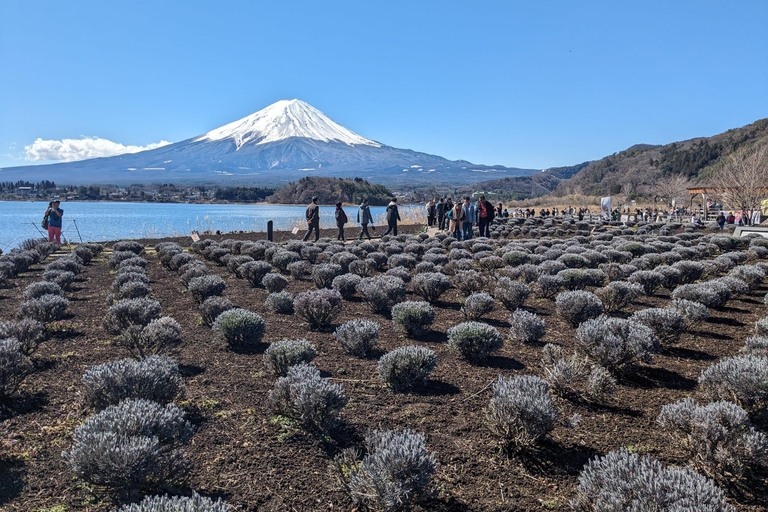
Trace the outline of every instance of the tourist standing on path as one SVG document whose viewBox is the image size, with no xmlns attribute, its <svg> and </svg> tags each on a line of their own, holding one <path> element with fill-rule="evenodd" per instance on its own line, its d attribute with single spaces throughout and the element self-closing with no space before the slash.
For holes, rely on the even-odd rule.
<svg viewBox="0 0 768 512">
<path fill-rule="evenodd" d="M 306 210 L 305 215 L 308 225 L 308 229 L 302 241 L 307 241 L 314 229 L 315 235 L 315 241 L 317 242 L 319 238 L 319 225 L 320 221 L 319 212 L 319 207 L 317 204 L 318 197 L 314 196 L 311 201 Z"/>
<path fill-rule="evenodd" d="M 344 233 L 344 226 L 348 221 L 347 216 L 342 207 L 342 202 L 338 202 L 336 205 L 335 215 L 337 226 L 339 231 L 338 233 L 337 240 L 346 241 Z"/>
<path fill-rule="evenodd" d="M 60 201 L 56 200 L 50 203 L 45 215 L 48 219 L 48 230 L 49 242 L 53 242 L 57 245 L 61 245 L 61 235 L 62 225 L 63 209 L 60 208 Z"/>
<path fill-rule="evenodd" d="M 463 225 L 464 216 L 464 212 L 461 203 L 457 203 L 451 210 L 451 215 L 450 230 L 452 234 L 457 240 L 461 240 L 461 232 Z"/>
<path fill-rule="evenodd" d="M 463 239 L 468 240 L 472 239 L 472 234 L 473 226 L 476 222 L 475 206 L 470 201 L 469 195 L 464 197 L 463 212 L 463 220 L 462 225 Z"/>
<path fill-rule="evenodd" d="M 719 229 L 723 229 L 726 222 L 726 219 L 722 211 L 720 211 L 716 219 L 716 223 L 717 223 Z"/>
<path fill-rule="evenodd" d="M 388 223 L 388 227 L 382 236 L 388 235 L 391 231 L 397 237 L 397 223 L 400 219 L 396 198 L 392 198 L 391 202 L 388 205 L 386 211 L 386 218 Z"/>
<path fill-rule="evenodd" d="M 447 217 L 449 211 L 450 212 L 453 208 L 454 204 L 451 198 L 450 197 L 446 199 L 444 209 Z M 446 225 L 446 228 L 450 227 Z"/>
<path fill-rule="evenodd" d="M 492 204 L 486 200 L 484 195 L 481 195 L 476 206 L 476 213 L 478 222 L 479 236 L 482 237 L 486 237 L 490 238 L 490 224 L 494 217 L 494 209 Z"/>
<path fill-rule="evenodd" d="M 445 224 L 445 214 L 446 216 L 445 204 L 443 198 L 441 197 L 438 202 L 436 206 L 438 228 L 441 232 L 444 228 Z"/>
<path fill-rule="evenodd" d="M 436 198 L 431 200 L 426 204 L 428 227 L 432 227 L 435 223 L 436 211 Z"/>
<path fill-rule="evenodd" d="M 373 222 L 373 221 L 368 202 L 368 199 L 364 199 L 360 205 L 358 211 L 357 218 L 357 222 L 361 224 L 362 228 L 358 238 L 362 241 L 364 234 L 370 241 L 371 237 L 368 231 L 368 224 Z"/>
</svg>

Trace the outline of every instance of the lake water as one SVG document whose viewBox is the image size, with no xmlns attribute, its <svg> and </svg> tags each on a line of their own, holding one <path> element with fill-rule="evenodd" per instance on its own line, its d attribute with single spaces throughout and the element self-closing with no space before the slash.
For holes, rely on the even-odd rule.
<svg viewBox="0 0 768 512">
<path fill-rule="evenodd" d="M 305 230 L 304 213 L 307 206 L 210 204 L 125 203 L 117 202 L 64 202 L 60 205 L 64 210 L 63 236 L 68 240 L 79 241 L 81 236 L 84 241 L 102 241 L 129 238 L 147 238 L 188 235 L 192 231 L 266 231 L 268 220 L 274 220 L 274 230 L 289 230 L 298 225 Z M 40 225 L 48 202 L 0 201 L 0 247 L 5 252 L 27 238 L 41 237 Z M 333 206 L 321 206 L 321 227 L 335 227 L 335 220 Z M 376 224 L 381 224 L 385 207 L 370 207 Z M 357 207 L 344 207 L 350 221 L 355 221 L 357 212 Z"/>
</svg>

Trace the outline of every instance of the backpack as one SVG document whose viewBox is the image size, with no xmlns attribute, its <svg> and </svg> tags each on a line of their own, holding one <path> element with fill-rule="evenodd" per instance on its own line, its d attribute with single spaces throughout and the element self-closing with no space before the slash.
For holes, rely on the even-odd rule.
<svg viewBox="0 0 768 512">
<path fill-rule="evenodd" d="M 47 211 L 41 223 L 41 225 L 42 229 L 46 230 L 48 229 L 49 217 L 48 213 Z"/>
</svg>

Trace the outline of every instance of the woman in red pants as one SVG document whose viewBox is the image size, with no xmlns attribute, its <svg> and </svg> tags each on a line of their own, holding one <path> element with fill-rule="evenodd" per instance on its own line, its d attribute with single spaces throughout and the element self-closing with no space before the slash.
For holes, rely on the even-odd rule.
<svg viewBox="0 0 768 512">
<path fill-rule="evenodd" d="M 57 245 L 61 245 L 61 235 L 62 225 L 63 209 L 60 208 L 60 202 L 57 200 L 49 204 L 49 207 L 45 214 L 48 218 L 48 229 L 49 241 L 53 242 Z"/>
</svg>

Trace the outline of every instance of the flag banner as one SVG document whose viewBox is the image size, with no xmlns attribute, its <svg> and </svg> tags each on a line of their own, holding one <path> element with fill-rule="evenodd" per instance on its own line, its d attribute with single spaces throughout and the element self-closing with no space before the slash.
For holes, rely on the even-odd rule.
<svg viewBox="0 0 768 512">
<path fill-rule="evenodd" d="M 604 220 L 610 220 L 611 216 L 611 197 L 603 197 L 601 200 L 601 210 L 602 216 Z"/>
</svg>

